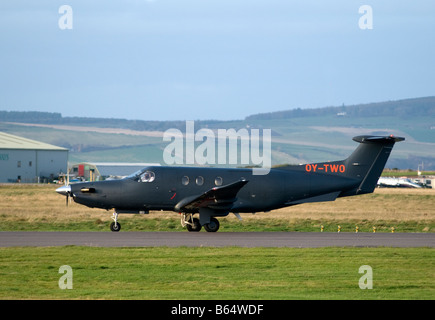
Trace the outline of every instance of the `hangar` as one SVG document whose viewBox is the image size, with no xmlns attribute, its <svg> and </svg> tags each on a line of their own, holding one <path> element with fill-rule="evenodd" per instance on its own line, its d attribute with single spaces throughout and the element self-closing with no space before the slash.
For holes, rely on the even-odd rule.
<svg viewBox="0 0 435 320">
<path fill-rule="evenodd" d="M 22 182 L 29 183 L 48 182 L 61 173 L 67 171 L 68 159 L 68 149 L 29 139 L 1 132 L 0 133 L 0 182 Z"/>
</svg>

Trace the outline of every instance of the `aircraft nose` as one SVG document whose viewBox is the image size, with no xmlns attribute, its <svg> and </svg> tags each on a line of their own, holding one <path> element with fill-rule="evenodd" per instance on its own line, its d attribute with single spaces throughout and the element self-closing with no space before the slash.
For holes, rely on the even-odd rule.
<svg viewBox="0 0 435 320">
<path fill-rule="evenodd" d="M 63 186 L 57 189 L 56 190 L 57 193 L 67 196 L 70 192 L 71 194 L 71 186 L 67 185 L 69 186 Z"/>
</svg>

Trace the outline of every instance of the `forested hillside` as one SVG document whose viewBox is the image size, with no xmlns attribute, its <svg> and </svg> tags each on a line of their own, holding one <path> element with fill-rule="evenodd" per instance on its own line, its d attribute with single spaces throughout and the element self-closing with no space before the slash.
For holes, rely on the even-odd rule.
<svg viewBox="0 0 435 320">
<path fill-rule="evenodd" d="M 369 117 L 390 116 L 394 115 L 402 118 L 420 116 L 435 117 L 435 97 L 427 97 L 423 98 L 420 98 L 392 101 L 346 106 L 327 107 L 310 109 L 303 109 L 299 108 L 290 110 L 259 114 L 248 116 L 245 120 L 259 120 L 282 119 L 305 117 L 314 117 L 331 115 L 335 115 L 353 117 Z"/>
<path fill-rule="evenodd" d="M 289 110 L 251 115 L 247 116 L 244 120 L 248 122 L 254 120 L 262 120 L 285 119 L 304 117 L 339 116 L 356 118 L 371 117 L 383 117 L 394 116 L 407 119 L 414 117 L 431 117 L 435 119 L 435 97 L 420 98 L 364 104 L 353 105 L 349 106 L 334 106 L 318 108 L 310 108 L 304 109 L 298 108 Z M 11 111 L 0 111 L 0 122 L 16 122 L 45 124 L 68 125 L 95 126 L 99 127 L 122 128 L 135 130 L 164 131 L 170 128 L 184 129 L 186 120 L 192 119 L 180 119 L 180 121 L 156 121 L 132 120 L 109 118 L 69 117 L 63 117 L 61 113 L 39 112 L 31 111 L 27 112 Z M 210 120 L 195 121 L 200 126 L 211 126 L 232 121 L 223 121 L 213 120 L 212 115 Z"/>
</svg>

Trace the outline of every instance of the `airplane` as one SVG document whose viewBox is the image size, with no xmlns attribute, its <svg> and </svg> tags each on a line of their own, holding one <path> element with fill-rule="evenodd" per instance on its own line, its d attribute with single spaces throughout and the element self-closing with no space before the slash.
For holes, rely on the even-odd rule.
<svg viewBox="0 0 435 320">
<path fill-rule="evenodd" d="M 266 212 L 281 208 L 305 203 L 331 201 L 337 198 L 372 193 L 382 172 L 395 143 L 406 140 L 402 137 L 388 136 L 374 136 L 365 135 L 352 138 L 360 144 L 347 159 L 340 161 L 324 162 L 301 165 L 286 165 L 271 168 L 267 175 L 254 175 L 251 168 L 182 167 L 174 166 L 152 166 L 146 167 L 120 180 L 114 180 L 78 183 L 60 187 L 55 191 L 61 194 L 71 198 L 77 203 L 93 208 L 100 208 L 108 210 L 114 210 L 110 230 L 116 232 L 122 228 L 118 220 L 118 214 L 129 214 L 148 213 L 152 210 L 174 211 L 181 214 L 181 224 L 190 232 L 199 232 L 203 226 L 207 232 L 217 232 L 220 226 L 218 218 L 233 213 L 241 220 L 239 213 L 247 213 Z"/>
<path fill-rule="evenodd" d="M 403 177 L 398 178 L 390 177 L 380 177 L 377 183 L 378 187 L 389 187 L 398 188 L 396 187 L 405 188 L 422 188 L 422 186 L 412 182 L 409 178 Z"/>
</svg>

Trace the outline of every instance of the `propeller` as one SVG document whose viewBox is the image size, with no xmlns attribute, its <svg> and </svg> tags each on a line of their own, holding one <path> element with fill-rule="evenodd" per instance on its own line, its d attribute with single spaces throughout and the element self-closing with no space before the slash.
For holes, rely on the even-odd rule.
<svg viewBox="0 0 435 320">
<path fill-rule="evenodd" d="M 71 193 L 71 188 L 69 183 L 70 169 L 67 169 L 67 174 L 66 183 L 68 184 L 66 184 L 69 188 L 69 192 L 67 192 L 66 199 L 66 206 L 68 207 L 70 201 L 71 201 L 70 197 Z"/>
<path fill-rule="evenodd" d="M 66 195 L 66 205 L 68 208 L 69 202 L 69 196 L 70 192 L 67 192 Z"/>
<path fill-rule="evenodd" d="M 69 196 L 70 198 L 71 192 L 71 186 L 69 185 L 65 185 L 61 187 L 57 189 L 56 188 L 56 192 L 65 196 L 66 196 L 66 204 L 68 207 Z"/>
<path fill-rule="evenodd" d="M 64 186 L 61 187 L 57 189 L 56 188 L 56 192 L 65 196 L 66 196 L 66 206 L 68 206 L 70 200 L 71 192 L 71 187 L 69 184 L 69 171 L 68 169 L 67 175 Z"/>
</svg>

